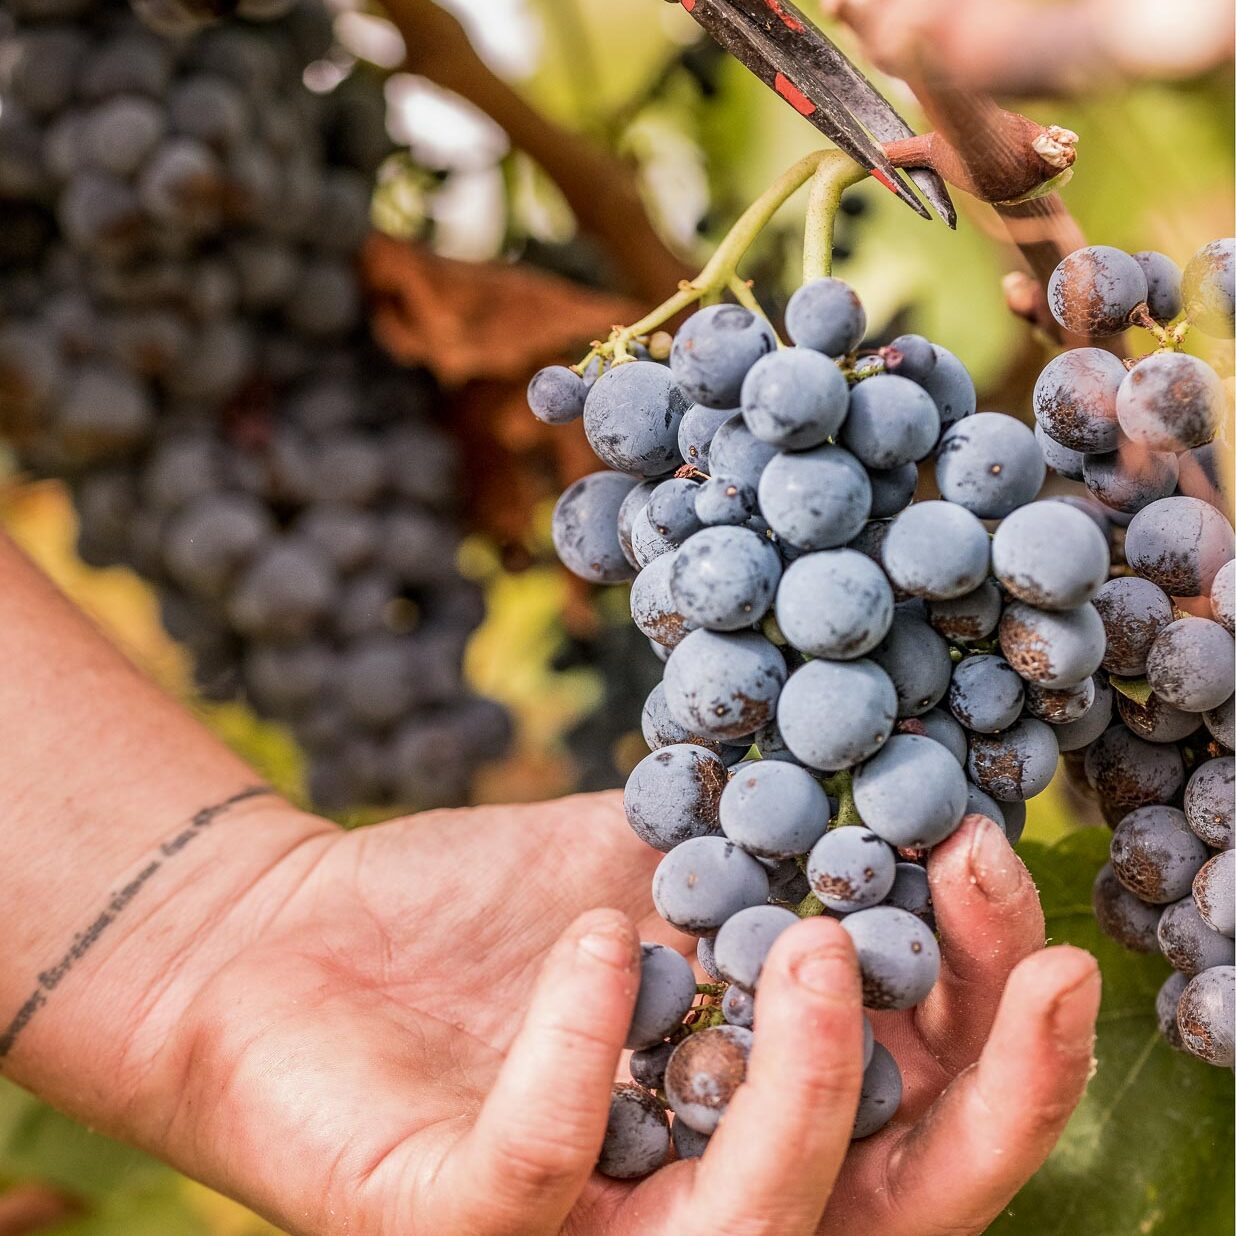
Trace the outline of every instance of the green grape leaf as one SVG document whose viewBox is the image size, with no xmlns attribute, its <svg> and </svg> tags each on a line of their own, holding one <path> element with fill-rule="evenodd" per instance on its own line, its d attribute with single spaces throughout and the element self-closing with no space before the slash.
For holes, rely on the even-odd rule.
<svg viewBox="0 0 1236 1236">
<path fill-rule="evenodd" d="M 1144 708 L 1153 692 L 1151 686 L 1145 677 L 1130 678 L 1111 675 L 1109 681 L 1111 687 L 1140 706 Z"/>
<path fill-rule="evenodd" d="M 1225 1236 L 1233 1232 L 1233 1075 L 1170 1049 L 1158 1036 L 1153 1000 L 1170 969 L 1162 959 L 1130 954 L 1100 934 L 1089 906 L 1092 876 L 1107 859 L 1110 833 L 1094 827 L 1069 834 L 1051 847 L 1029 841 L 1019 848 L 1041 891 L 1050 943 L 1073 943 L 1096 954 L 1103 972 L 1103 995 L 1096 1048 L 1097 1071 L 1082 1102 L 1049 1160 L 988 1230 L 994 1236 L 1174 1236 L 1189 1232 Z"/>
</svg>

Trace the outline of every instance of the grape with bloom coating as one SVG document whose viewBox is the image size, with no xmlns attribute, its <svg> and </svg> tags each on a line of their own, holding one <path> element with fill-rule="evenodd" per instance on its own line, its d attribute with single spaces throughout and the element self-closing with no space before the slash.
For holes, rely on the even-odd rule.
<svg viewBox="0 0 1236 1236">
<path fill-rule="evenodd" d="M 774 531 L 792 545 L 803 550 L 827 549 L 843 545 L 859 532 L 869 515 L 872 497 L 871 485 L 865 469 L 853 455 L 839 447 L 824 445 L 806 451 L 778 454 L 767 463 L 759 478 L 758 493 L 762 514 Z"/>
<path fill-rule="evenodd" d="M 1102 337 L 1117 334 L 1124 330 L 1134 309 L 1146 300 L 1148 289 L 1146 277 L 1139 263 L 1127 253 L 1111 246 L 1094 245 L 1081 248 L 1068 255 L 1058 264 L 1048 283 L 1048 303 L 1053 316 L 1060 325 L 1072 334 Z"/>
<path fill-rule="evenodd" d="M 688 839 L 666 854 L 657 867 L 652 884 L 653 901 L 660 916 L 683 932 L 696 935 L 712 935 L 735 913 L 750 906 L 764 904 L 768 895 L 768 875 L 759 862 L 724 837 L 707 836 Z"/>
<path fill-rule="evenodd" d="M 865 655 L 885 636 L 893 620 L 893 595 L 883 570 L 868 558 L 848 548 L 802 555 L 788 566 L 778 586 L 776 602 L 777 623 L 792 646 L 813 656 L 837 660 L 851 660 Z"/>
<path fill-rule="evenodd" d="M 809 661 L 790 675 L 777 703 L 777 722 L 783 738 L 793 755 L 807 766 L 827 772 L 850 767 L 878 751 L 892 732 L 897 712 L 897 694 L 888 674 L 867 658 L 842 663 L 820 659 Z"/>
<path fill-rule="evenodd" d="M 781 560 L 775 546 L 746 527 L 717 526 L 702 529 L 688 539 L 676 553 L 670 580 L 670 589 L 679 612 L 690 625 L 716 631 L 735 631 L 759 622 L 770 606 L 781 575 Z"/>
<path fill-rule="evenodd" d="M 811 850 L 807 865 L 807 876 L 811 889 L 827 908 L 845 913 L 872 907 L 884 901 L 891 890 L 896 876 L 896 851 L 871 830 L 863 827 L 850 826 L 835 828 L 820 838 Z"/>
<path fill-rule="evenodd" d="M 1035 438 L 1048 469 L 1067 479 L 1081 481 L 1085 475 L 1085 455 L 1059 443 L 1045 432 L 1041 424 L 1036 422 L 1034 429 Z"/>
<path fill-rule="evenodd" d="M 630 827 L 645 843 L 660 851 L 668 851 L 689 838 L 716 833 L 719 828 L 719 805 L 728 780 L 725 765 L 717 755 L 701 746 L 688 743 L 678 743 L 661 747 L 644 757 L 628 777 L 624 793 L 624 807 Z"/>
<path fill-rule="evenodd" d="M 838 366 L 819 352 L 806 348 L 787 348 L 764 356 L 753 365 L 742 382 L 741 401 L 744 420 L 752 433 L 761 440 L 782 449 L 803 449 L 819 445 L 836 435 L 846 417 L 849 398 L 847 383 Z"/>
<path fill-rule="evenodd" d="M 1047 610 L 1071 610 L 1092 599 L 1106 580 L 1110 563 L 1107 542 L 1090 517 L 1075 508 L 1060 502 L 1035 502 L 1016 510 L 1004 519 L 991 541 L 992 571 L 1008 593 L 1029 604 Z"/>
<path fill-rule="evenodd" d="M 923 735 L 895 734 L 885 743 L 883 749 L 859 768 L 854 777 L 853 790 L 856 807 L 866 826 L 892 846 L 921 848 L 937 844 L 952 834 L 962 819 L 966 804 L 966 778 L 958 762 L 946 748 Z"/>
<path fill-rule="evenodd" d="M 1057 688 L 1072 686 L 1090 676 L 1100 667 L 1105 649 L 1105 634 L 1102 621 L 1093 604 L 1087 603 L 1073 610 L 1055 612 L 1042 610 L 1021 602 L 1015 602 L 1006 608 L 999 625 L 999 642 L 1004 657 L 1022 678 L 1046 687 Z"/>
<path fill-rule="evenodd" d="M 933 629 L 948 640 L 959 642 L 972 642 L 984 639 L 996 629 L 1004 607 L 1004 601 L 996 582 L 987 578 L 974 590 L 959 597 L 947 600 L 930 600 L 927 606 L 928 620 Z"/>
<path fill-rule="evenodd" d="M 842 356 L 854 350 L 862 340 L 867 324 L 866 314 L 856 294 L 847 284 L 835 278 L 819 278 L 803 284 L 791 297 L 786 310 L 786 330 L 794 343 L 832 357 Z"/>
<path fill-rule="evenodd" d="M 632 577 L 632 572 L 618 538 L 618 516 L 620 507 L 635 483 L 632 478 L 617 472 L 597 472 L 581 478 L 567 488 L 555 504 L 551 526 L 554 544 L 560 558 L 573 573 L 593 583 L 619 582 Z"/>
<path fill-rule="evenodd" d="M 1186 711 L 1199 713 L 1218 707 L 1233 694 L 1233 661 L 1236 656 L 1236 642 L 1224 628 L 1209 619 L 1189 617 L 1169 624 L 1157 637 L 1147 657 L 1146 676 L 1156 695 L 1168 703 Z"/>
<path fill-rule="evenodd" d="M 1145 507 L 1171 495 L 1176 487 L 1180 470 L 1176 455 L 1169 452 L 1155 452 L 1140 444 L 1124 440 L 1112 453 L 1085 455 L 1083 462 L 1083 479 L 1090 494 L 1107 507 L 1124 514 L 1135 514 Z"/>
<path fill-rule="evenodd" d="M 759 975 L 770 950 L 780 934 L 799 921 L 794 911 L 771 905 L 749 907 L 734 914 L 722 925 L 715 939 L 714 954 L 716 964 L 726 981 L 752 993 L 757 990 Z"/>
<path fill-rule="evenodd" d="M 954 668 L 948 694 L 949 707 L 954 716 L 970 731 L 989 734 L 1006 729 L 1016 721 L 1022 710 L 1025 692 L 1024 683 L 1002 657 L 984 654 L 964 658 Z"/>
<path fill-rule="evenodd" d="M 763 637 L 749 632 L 724 633 L 701 630 L 692 631 L 674 650 L 666 665 L 664 680 L 666 702 L 672 716 L 691 732 L 729 741 L 749 734 L 763 726 L 773 715 L 786 675 L 785 660 L 775 646 Z"/>
<path fill-rule="evenodd" d="M 896 691 L 899 718 L 916 717 L 934 707 L 945 696 L 951 679 L 952 665 L 947 644 L 922 618 L 912 611 L 898 607 L 894 614 L 892 625 L 884 638 L 871 652 L 870 658 L 888 674 Z"/>
<path fill-rule="evenodd" d="M 941 433 L 939 413 L 932 399 L 922 387 L 906 378 L 886 373 L 873 376 L 856 384 L 850 393 L 849 408 L 840 432 L 840 443 L 868 468 L 881 469 L 895 468 L 924 458 L 934 446 Z"/>
<path fill-rule="evenodd" d="M 585 401 L 589 387 L 576 371 L 564 366 L 557 365 L 540 369 L 530 381 L 527 393 L 529 406 L 534 415 L 544 423 L 554 425 L 565 424 L 577 419 L 583 415 Z"/>
<path fill-rule="evenodd" d="M 1151 250 L 1143 250 L 1131 255 L 1142 269 L 1147 281 L 1147 308 L 1152 318 L 1161 325 L 1169 323 L 1180 314 L 1182 306 L 1182 270 L 1172 259 L 1163 253 Z"/>
<path fill-rule="evenodd" d="M 656 1097 L 637 1085 L 614 1085 L 604 1138 L 596 1169 L 600 1174 L 615 1179 L 636 1179 L 649 1174 L 664 1165 L 669 1159 L 670 1134 L 667 1116 Z"/>
<path fill-rule="evenodd" d="M 1204 444 L 1212 438 L 1223 417 L 1226 401 L 1222 385 L 1215 371 L 1203 360 L 1185 353 L 1168 352 L 1149 356 L 1137 363 L 1121 383 L 1116 403 L 1120 427 L 1129 438 L 1157 451 L 1181 451 Z"/>
<path fill-rule="evenodd" d="M 880 1010 L 906 1009 L 920 1003 L 930 991 L 939 975 L 940 953 L 935 937 L 925 923 L 915 915 L 892 906 L 878 906 L 845 915 L 841 926 L 852 936 L 863 983 L 863 1003 L 868 1008 Z"/>
<path fill-rule="evenodd" d="M 927 501 L 911 505 L 894 519 L 883 543 L 883 566 L 893 584 L 903 592 L 933 600 L 949 600 L 968 594 L 980 586 L 988 575 L 991 546 L 986 530 L 978 519 L 968 511 L 949 502 Z"/>
<path fill-rule="evenodd" d="M 808 852 L 829 826 L 830 808 L 828 797 L 814 777 L 796 764 L 765 757 L 738 770 L 725 786 L 720 798 L 719 813 L 721 829 L 730 840 L 757 857 L 773 859 L 788 858 Z"/>
<path fill-rule="evenodd" d="M 652 361 L 633 361 L 610 369 L 599 377 L 588 392 L 583 413 L 585 433 L 595 454 L 610 468 L 642 478 L 658 476 L 675 467 L 680 460 L 677 442 L 679 424 L 690 402 L 665 367 Z"/>
<path fill-rule="evenodd" d="M 997 413 L 980 413 L 960 421 L 945 432 L 940 441 L 936 464 L 936 477 L 942 498 L 962 506 L 983 520 L 1001 518 L 1035 498 L 1045 479 L 1046 466 L 1032 430 L 1014 418 Z"/>
<path fill-rule="evenodd" d="M 1117 395 L 1127 372 L 1119 359 L 1105 349 L 1084 347 L 1065 351 L 1054 358 L 1044 367 L 1035 384 L 1033 402 L 1036 421 L 1053 441 L 1070 450 L 1084 454 L 1114 451 L 1118 443 Z"/>
<path fill-rule="evenodd" d="M 886 1125 L 896 1113 L 901 1103 L 903 1085 L 900 1070 L 894 1058 L 882 1044 L 875 1043 L 870 1061 L 865 1068 L 859 1102 L 851 1138 L 857 1140 L 873 1135 Z"/>
<path fill-rule="evenodd" d="M 624 1045 L 631 1050 L 653 1047 L 677 1029 L 695 998 L 695 978 L 690 965 L 679 953 L 661 944 L 641 942 L 639 987 Z"/>
<path fill-rule="evenodd" d="M 1236 542 L 1231 525 L 1221 512 L 1200 499 L 1184 496 L 1164 497 L 1148 505 L 1134 516 L 1126 532 L 1125 552 L 1129 564 L 1141 576 L 1150 580 L 1171 595 L 1189 597 L 1207 593 L 1221 567 L 1236 556 Z"/>
<path fill-rule="evenodd" d="M 700 309 L 686 321 L 675 335 L 670 357 L 670 369 L 673 379 L 692 401 L 714 408 L 734 408 L 739 405 L 743 382 L 754 363 L 777 348 L 776 336 L 766 320 L 740 305 L 718 304 Z"/>
<path fill-rule="evenodd" d="M 980 787 L 999 801 L 1018 801 L 1033 797 L 1045 790 L 1055 773 L 1059 750 L 1053 727 L 1028 716 L 1000 734 L 975 734 L 971 736 L 967 768 L 971 777 Z"/>
</svg>

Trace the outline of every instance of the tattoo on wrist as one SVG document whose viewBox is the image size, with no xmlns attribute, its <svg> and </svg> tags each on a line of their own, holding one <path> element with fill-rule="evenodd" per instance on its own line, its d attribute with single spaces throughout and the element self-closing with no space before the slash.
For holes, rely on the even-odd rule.
<svg viewBox="0 0 1236 1236">
<path fill-rule="evenodd" d="M 113 892 L 88 926 L 75 934 L 71 944 L 54 964 L 39 973 L 37 986 L 0 1034 L 0 1062 L 8 1055 L 18 1037 L 39 1010 L 46 1004 L 51 993 L 155 877 L 199 836 L 232 808 L 251 799 L 275 793 L 268 786 L 254 785 L 238 791 L 222 801 L 199 809 L 182 829 L 161 844 L 157 850 L 125 884 Z"/>
</svg>

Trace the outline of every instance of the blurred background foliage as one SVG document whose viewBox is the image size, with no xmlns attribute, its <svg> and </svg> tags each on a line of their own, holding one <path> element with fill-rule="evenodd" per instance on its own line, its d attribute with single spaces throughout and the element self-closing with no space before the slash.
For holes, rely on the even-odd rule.
<svg viewBox="0 0 1236 1236">
<path fill-rule="evenodd" d="M 450 0 L 483 60 L 546 117 L 564 129 L 580 131 L 634 167 L 650 216 L 670 249 L 697 265 L 740 210 L 788 163 L 817 144 L 815 132 L 738 66 L 715 53 L 680 9 L 652 0 Z M 1057 1153 L 992 1230 L 1046 1236 L 1191 1236 L 1232 1231 L 1232 1079 L 1168 1049 L 1154 1034 L 1153 999 L 1162 967 L 1101 940 L 1088 909 L 1090 880 L 1106 854 L 1105 831 L 1087 829 L 1083 801 L 1060 779 L 1030 807 L 1026 856 L 1042 887 L 1053 941 L 1074 941 L 1100 954 L 1106 985 L 1096 1081 Z M 481 522 L 462 550 L 467 572 L 485 583 L 490 613 L 467 654 L 472 684 L 510 707 L 517 721 L 517 746 L 475 787 L 478 800 L 527 799 L 615 785 L 640 756 L 639 709 L 658 667 L 627 623 L 623 590 L 590 596 L 556 567 L 548 537 L 548 513 L 570 462 L 540 460 L 528 516 L 517 533 L 494 538 Z M 1105 80 L 1095 93 L 1065 100 L 1001 100 L 1042 122 L 1065 125 L 1082 135 L 1076 172 L 1064 195 L 1090 240 L 1134 249 L 1157 248 L 1183 263 L 1200 244 L 1232 231 L 1234 138 L 1231 65 L 1171 82 Z M 377 226 L 455 259 L 529 263 L 602 288 L 621 286 L 610 256 L 578 234 L 563 196 L 525 153 L 512 150 L 500 123 L 433 82 L 433 48 L 415 57 L 423 76 L 395 71 L 387 83 L 392 129 L 409 154 L 387 166 L 374 201 Z M 984 406 L 1027 416 L 1029 392 L 1047 344 L 1005 309 L 999 279 L 1016 261 L 992 212 L 963 198 L 957 232 L 919 221 L 870 182 L 853 190 L 838 273 L 853 283 L 868 309 L 873 335 L 914 328 L 947 345 L 970 366 Z M 44 1231 L 85 1236 L 244 1236 L 272 1230 L 239 1208 L 143 1157 L 78 1128 L 10 1086 L 0 1095 L 0 1234 Z M 301 759 L 289 735 L 236 705 L 197 699 L 186 658 L 162 630 L 152 592 L 127 570 L 90 570 L 75 557 L 72 507 L 56 482 L 28 483 L 10 471 L 0 487 L 0 522 L 129 655 L 290 796 L 304 801 Z M 752 251 L 744 270 L 773 312 L 797 283 L 802 202 L 792 202 Z M 399 36 L 377 11 L 340 7 L 341 52 L 393 68 L 403 61 Z M 509 397 L 491 419 L 466 431 L 519 444 L 525 411 Z M 914 120 L 915 104 L 898 82 L 876 76 L 881 87 Z M 830 31 L 862 63 L 862 53 L 844 31 Z M 482 477 L 501 492 L 507 477 Z"/>
</svg>

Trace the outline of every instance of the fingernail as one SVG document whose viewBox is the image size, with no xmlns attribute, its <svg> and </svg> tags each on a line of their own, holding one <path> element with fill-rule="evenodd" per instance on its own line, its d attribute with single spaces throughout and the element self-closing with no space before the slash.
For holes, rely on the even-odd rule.
<svg viewBox="0 0 1236 1236">
<path fill-rule="evenodd" d="M 634 951 L 627 933 L 619 929 L 594 928 L 579 939 L 578 947 L 581 952 L 607 965 L 624 970 L 634 968 Z"/>
<path fill-rule="evenodd" d="M 989 900 L 999 901 L 1007 900 L 1017 892 L 1022 883 L 1022 868 L 997 824 L 986 817 L 979 817 L 972 835 L 968 857 L 968 864 L 973 882 Z"/>
<path fill-rule="evenodd" d="M 854 984 L 853 961 L 843 953 L 831 949 L 805 954 L 791 965 L 791 974 L 797 984 L 804 989 L 816 995 L 834 995 L 851 989 Z"/>
<path fill-rule="evenodd" d="M 1101 983 L 1101 977 L 1097 966 L 1092 966 L 1086 974 L 1056 997 L 1049 1014 L 1054 1036 L 1061 1039 L 1074 1039 L 1093 1030 L 1094 1006 L 1094 996 Z"/>
</svg>

